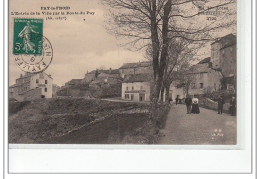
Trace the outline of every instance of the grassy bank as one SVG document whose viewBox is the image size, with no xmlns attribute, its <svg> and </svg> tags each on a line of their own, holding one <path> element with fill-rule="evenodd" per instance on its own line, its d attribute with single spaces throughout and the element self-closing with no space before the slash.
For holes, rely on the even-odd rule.
<svg viewBox="0 0 260 179">
<path fill-rule="evenodd" d="M 158 132 L 149 119 L 149 105 L 147 104 L 113 102 L 93 99 L 75 98 L 66 98 L 62 99 L 41 99 L 32 101 L 21 107 L 17 102 L 14 106 L 10 105 L 9 109 L 11 111 L 9 118 L 9 143 L 76 143 L 81 144 L 85 143 L 92 144 L 149 144 L 156 143 L 158 138 Z M 160 116 L 165 116 L 165 111 L 158 108 L 157 124 L 161 127 L 164 122 Z"/>
</svg>

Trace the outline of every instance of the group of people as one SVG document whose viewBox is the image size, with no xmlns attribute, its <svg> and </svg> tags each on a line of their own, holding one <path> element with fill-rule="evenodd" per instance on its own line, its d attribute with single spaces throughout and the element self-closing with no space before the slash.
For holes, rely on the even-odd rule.
<svg viewBox="0 0 260 179">
<path fill-rule="evenodd" d="M 191 114 L 191 113 L 195 114 L 199 114 L 200 112 L 199 105 L 199 101 L 197 97 L 198 96 L 194 96 L 194 98 L 192 98 L 189 96 L 187 96 L 186 100 L 185 98 L 185 102 L 187 109 L 187 114 Z M 232 97 L 231 101 L 230 102 L 230 106 L 229 110 L 231 115 L 234 116 L 236 115 L 236 102 L 235 97 Z M 218 114 L 222 114 L 223 113 L 223 109 L 225 102 L 225 101 L 223 97 L 224 96 L 220 96 L 217 101 L 218 105 Z M 176 104 L 177 106 L 177 103 Z"/>
<path fill-rule="evenodd" d="M 194 96 L 194 98 L 192 98 L 188 95 L 185 99 L 185 103 L 187 108 L 187 114 L 191 114 L 191 113 L 195 114 L 199 114 L 200 112 L 199 104 L 199 100 L 198 100 L 197 96 Z M 225 102 L 223 96 L 219 96 L 217 100 L 218 106 L 218 114 L 222 114 L 223 113 L 223 109 Z M 235 97 L 232 97 L 231 102 L 230 100 L 230 105 L 229 110 L 231 115 L 234 116 L 236 115 L 236 101 Z M 179 99 L 178 95 L 175 100 L 177 106 L 177 104 L 179 104 L 180 99 Z M 170 97 L 169 102 L 170 105 L 173 100 Z"/>
<path fill-rule="evenodd" d="M 191 114 L 191 113 L 195 114 L 199 114 L 200 113 L 199 104 L 198 102 L 200 101 L 198 99 L 195 95 L 194 98 L 192 98 L 189 96 L 187 96 L 186 100 L 185 98 L 185 102 L 187 109 L 187 114 Z"/>
<path fill-rule="evenodd" d="M 231 115 L 234 116 L 236 115 L 236 102 L 235 97 L 232 97 L 230 102 L 230 106 L 229 110 Z M 220 96 L 217 101 L 218 103 L 218 114 L 222 114 L 223 112 L 223 107 L 225 103 L 225 101 L 223 97 L 224 96 Z"/>
</svg>

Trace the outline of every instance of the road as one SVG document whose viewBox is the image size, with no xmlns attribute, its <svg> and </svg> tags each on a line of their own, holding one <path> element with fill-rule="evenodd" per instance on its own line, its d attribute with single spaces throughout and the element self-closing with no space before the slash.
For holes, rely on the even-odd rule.
<svg viewBox="0 0 260 179">
<path fill-rule="evenodd" d="M 159 144 L 171 144 L 190 145 L 199 144 L 203 145 L 212 144 L 228 144 L 232 145 L 236 144 L 236 131 L 237 125 L 235 116 L 231 116 L 228 114 L 224 114 L 220 115 L 215 111 L 207 109 L 200 108 L 200 114 L 186 114 L 186 105 L 173 105 L 170 110 L 169 114 L 168 114 L 165 128 L 161 130 L 162 135 L 160 139 Z"/>
</svg>

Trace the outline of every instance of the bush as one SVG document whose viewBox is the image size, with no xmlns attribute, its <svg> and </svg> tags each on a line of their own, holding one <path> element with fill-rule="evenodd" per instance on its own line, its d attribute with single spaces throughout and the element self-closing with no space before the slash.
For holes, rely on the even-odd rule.
<svg viewBox="0 0 260 179">
<path fill-rule="evenodd" d="M 158 127 L 160 129 L 165 128 L 167 116 L 170 109 L 170 106 L 167 104 L 159 104 L 156 110 L 156 114 L 155 118 L 156 122 L 156 127 Z"/>
<path fill-rule="evenodd" d="M 13 102 L 9 101 L 9 111 L 8 109 L 9 115 L 10 115 L 14 114 L 22 110 L 26 105 L 30 104 L 30 101 L 22 101 L 24 102 L 12 101 Z"/>
</svg>

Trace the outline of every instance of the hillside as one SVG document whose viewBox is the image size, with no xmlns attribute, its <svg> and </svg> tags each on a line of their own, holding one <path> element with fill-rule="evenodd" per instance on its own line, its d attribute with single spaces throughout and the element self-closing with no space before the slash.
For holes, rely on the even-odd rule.
<svg viewBox="0 0 260 179">
<path fill-rule="evenodd" d="M 9 107 L 12 112 L 9 116 L 9 143 L 93 143 L 91 144 L 100 143 L 153 143 L 153 135 L 150 130 L 142 130 L 149 127 L 150 123 L 148 120 L 148 105 L 145 104 L 113 102 L 98 100 L 79 98 L 66 98 L 62 99 L 43 99 L 32 101 L 23 105 L 22 108 L 15 107 L 16 111 L 11 108 L 17 106 L 17 102 L 11 103 Z"/>
</svg>

